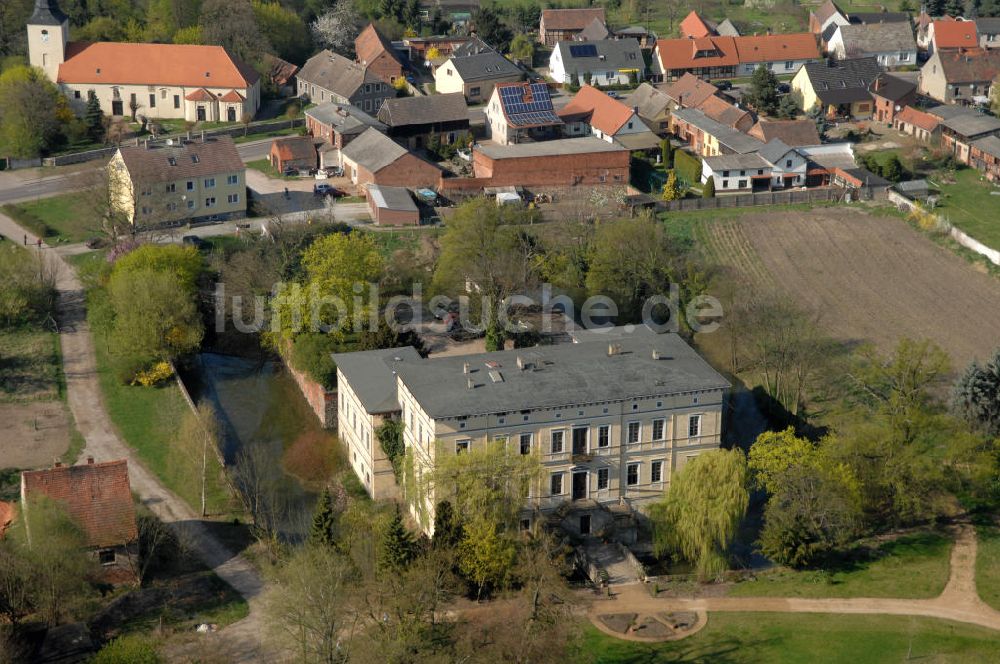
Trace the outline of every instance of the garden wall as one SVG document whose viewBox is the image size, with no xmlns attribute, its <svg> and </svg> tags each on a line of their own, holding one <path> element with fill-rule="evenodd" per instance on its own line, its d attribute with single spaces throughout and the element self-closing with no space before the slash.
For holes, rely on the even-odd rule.
<svg viewBox="0 0 1000 664">
<path fill-rule="evenodd" d="M 286 360 L 284 364 L 311 408 L 324 428 L 329 429 L 335 428 L 337 424 L 337 390 L 328 391 L 321 385 L 296 369 Z"/>
</svg>

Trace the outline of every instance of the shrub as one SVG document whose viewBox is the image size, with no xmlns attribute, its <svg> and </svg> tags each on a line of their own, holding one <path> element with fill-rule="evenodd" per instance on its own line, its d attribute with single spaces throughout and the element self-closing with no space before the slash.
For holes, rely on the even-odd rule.
<svg viewBox="0 0 1000 664">
<path fill-rule="evenodd" d="M 172 377 L 173 373 L 171 365 L 165 361 L 159 361 L 147 368 L 137 371 L 131 384 L 147 387 L 153 386 L 165 381 Z"/>
<path fill-rule="evenodd" d="M 703 198 L 714 198 L 716 193 L 714 176 L 710 176 L 706 182 L 703 186 L 702 192 Z"/>
<path fill-rule="evenodd" d="M 92 664 L 160 664 L 163 660 L 158 653 L 155 647 L 148 638 L 137 635 L 123 636 L 115 639 L 103 647 L 92 660 Z"/>
<path fill-rule="evenodd" d="M 689 184 L 699 182 L 701 177 L 702 168 L 700 158 L 691 154 L 684 150 L 676 150 L 673 155 L 674 163 L 674 170 L 676 171 L 678 178 Z"/>
<path fill-rule="evenodd" d="M 336 388 L 336 365 L 331 356 L 333 352 L 338 351 L 338 344 L 332 336 L 320 333 L 306 333 L 296 337 L 291 346 L 290 361 L 294 368 L 301 371 L 328 390 Z"/>
</svg>

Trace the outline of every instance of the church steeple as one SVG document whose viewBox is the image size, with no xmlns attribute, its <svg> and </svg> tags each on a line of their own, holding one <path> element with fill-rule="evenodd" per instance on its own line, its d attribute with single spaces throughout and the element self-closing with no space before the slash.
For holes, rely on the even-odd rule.
<svg viewBox="0 0 1000 664">
<path fill-rule="evenodd" d="M 31 16 L 28 21 L 28 25 L 45 25 L 58 26 L 68 21 L 68 17 L 62 12 L 57 3 L 57 0 L 36 0 L 33 14 Z"/>
</svg>

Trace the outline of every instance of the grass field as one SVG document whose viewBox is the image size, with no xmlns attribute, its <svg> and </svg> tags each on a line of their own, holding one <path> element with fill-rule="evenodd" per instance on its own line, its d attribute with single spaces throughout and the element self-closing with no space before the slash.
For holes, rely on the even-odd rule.
<svg viewBox="0 0 1000 664">
<path fill-rule="evenodd" d="M 58 334 L 51 330 L 25 326 L 20 328 L 0 330 L 0 402 L 16 402 L 59 399 L 63 393 Z"/>
<path fill-rule="evenodd" d="M 726 664 L 799 664 L 805 662 L 822 662 L 826 664 L 886 664 L 907 661 L 972 664 L 996 661 L 998 633 L 983 628 L 926 618 L 901 616 L 714 612 L 710 614 L 707 626 L 698 633 L 680 641 L 658 644 L 629 643 L 603 634 L 590 625 L 585 626 L 580 649 L 596 664 L 651 664 L 681 662 L 700 662 Z"/>
<path fill-rule="evenodd" d="M 963 169 L 955 172 L 955 183 L 943 184 L 939 178 L 931 176 L 931 180 L 940 187 L 942 194 L 935 212 L 948 219 L 951 223 L 986 245 L 1000 250 L 1000 188 L 983 179 L 976 169 Z"/>
<path fill-rule="evenodd" d="M 85 207 L 80 205 L 79 194 L 64 194 L 56 196 L 15 204 L 3 205 L 3 211 L 10 217 L 44 240 L 48 244 L 82 242 L 100 233 L 100 223 Z"/>
<path fill-rule="evenodd" d="M 980 598 L 995 609 L 1000 610 L 1000 529 L 996 526 L 979 526 L 976 531 L 979 539 L 976 566 L 976 584 Z"/>
<path fill-rule="evenodd" d="M 784 570 L 761 575 L 754 581 L 745 581 L 734 586 L 729 594 L 733 596 L 803 597 L 809 598 L 880 597 L 931 598 L 939 595 L 946 585 L 949 573 L 949 558 L 952 539 L 936 533 L 923 533 L 903 537 L 883 545 L 875 551 L 870 559 L 829 571 L 800 571 Z"/>
<path fill-rule="evenodd" d="M 200 505 L 201 476 L 196 473 L 184 472 L 190 460 L 180 458 L 174 442 L 182 419 L 190 411 L 176 384 L 171 380 L 158 387 L 148 387 L 125 385 L 118 380 L 112 371 L 109 343 L 106 333 L 91 318 L 91 326 L 98 366 L 99 380 L 108 414 L 127 444 L 135 450 L 148 468 L 166 485 L 196 510 Z M 210 453 L 206 503 L 209 514 L 227 514 L 232 507 L 227 485 L 221 479 L 219 465 Z"/>
<path fill-rule="evenodd" d="M 280 179 L 295 179 L 297 178 L 287 177 L 282 175 L 273 167 L 268 159 L 265 158 L 245 163 L 247 167 L 261 172 L 271 178 Z"/>
</svg>

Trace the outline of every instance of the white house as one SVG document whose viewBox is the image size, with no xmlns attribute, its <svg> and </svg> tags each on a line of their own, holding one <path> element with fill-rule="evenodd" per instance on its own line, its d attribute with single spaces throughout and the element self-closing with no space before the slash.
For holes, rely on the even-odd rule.
<svg viewBox="0 0 1000 664">
<path fill-rule="evenodd" d="M 833 58 L 840 60 L 875 57 L 883 68 L 891 68 L 917 64 L 917 46 L 910 23 L 897 22 L 893 23 L 854 24 L 839 26 L 827 43 L 827 51 Z"/>
<path fill-rule="evenodd" d="M 774 139 L 763 147 L 758 153 L 762 157 L 771 165 L 771 189 L 780 189 L 805 185 L 808 162 L 805 156 L 796 149 L 789 146 L 779 139 Z"/>
<path fill-rule="evenodd" d="M 754 153 L 721 155 L 703 158 L 701 182 L 707 182 L 710 178 L 714 178 L 717 192 L 763 191 L 805 186 L 808 166 L 808 159 L 799 149 L 793 148 L 778 139 L 774 139 Z"/>
<path fill-rule="evenodd" d="M 578 92 L 558 113 L 565 125 L 564 133 L 568 136 L 592 135 L 608 143 L 616 143 L 633 150 L 654 148 L 659 145 L 659 139 L 639 117 L 636 109 L 608 96 L 604 92 L 586 84 Z"/>
<path fill-rule="evenodd" d="M 641 82 L 645 66 L 639 43 L 633 38 L 581 42 L 573 41 L 562 41 L 557 44 L 549 60 L 549 73 L 552 79 L 560 83 L 571 82 L 575 75 L 579 83 L 584 83 L 589 75 L 591 85 L 621 85 L 628 84 L 632 75 Z"/>
</svg>

